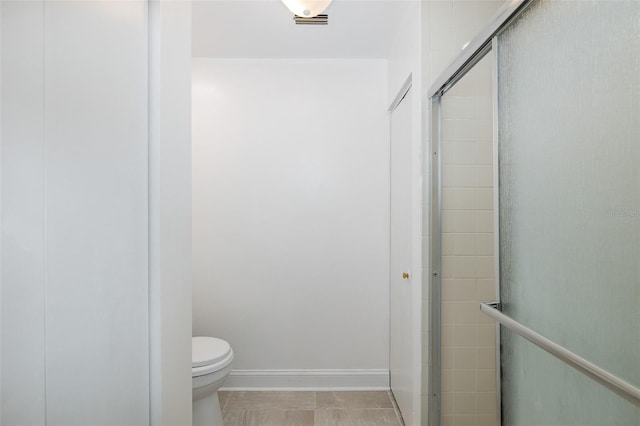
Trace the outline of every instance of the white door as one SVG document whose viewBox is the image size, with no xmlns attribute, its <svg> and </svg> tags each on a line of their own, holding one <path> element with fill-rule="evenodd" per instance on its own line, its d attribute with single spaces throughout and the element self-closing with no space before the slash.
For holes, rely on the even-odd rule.
<svg viewBox="0 0 640 426">
<path fill-rule="evenodd" d="M 413 404 L 413 387 L 417 372 L 413 371 L 413 339 L 414 332 L 412 294 L 411 263 L 411 134 L 412 127 L 411 108 L 411 89 L 391 114 L 391 212 L 390 237 L 390 385 L 406 425 L 410 426 L 418 423 L 418 419 L 414 419 Z"/>
</svg>

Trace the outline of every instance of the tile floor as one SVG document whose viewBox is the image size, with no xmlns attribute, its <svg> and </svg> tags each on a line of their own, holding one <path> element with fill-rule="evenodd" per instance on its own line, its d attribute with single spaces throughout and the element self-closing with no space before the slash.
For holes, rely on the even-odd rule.
<svg viewBox="0 0 640 426">
<path fill-rule="evenodd" d="M 306 391 L 238 391 L 228 392 L 220 391 L 219 396 L 225 426 L 403 426 L 402 420 L 388 391 L 324 391 L 320 392 Z"/>
</svg>

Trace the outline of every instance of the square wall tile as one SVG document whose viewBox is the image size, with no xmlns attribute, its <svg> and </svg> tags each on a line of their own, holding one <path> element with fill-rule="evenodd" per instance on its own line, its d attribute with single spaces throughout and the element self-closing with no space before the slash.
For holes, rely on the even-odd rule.
<svg viewBox="0 0 640 426">
<path fill-rule="evenodd" d="M 476 384 L 475 370 L 471 369 L 468 370 L 456 369 L 454 371 L 454 392 L 475 392 Z M 454 402 L 454 406 L 457 413 L 458 409 L 457 404 L 458 403 Z"/>
<path fill-rule="evenodd" d="M 451 234 L 453 240 L 454 246 L 454 255 L 461 256 L 474 256 L 476 253 L 476 234 L 472 233 L 464 233 L 460 234 Z"/>
<path fill-rule="evenodd" d="M 459 301 L 475 301 L 476 287 L 476 279 L 454 279 L 452 286 L 452 300 Z"/>
<path fill-rule="evenodd" d="M 455 166 L 451 164 L 443 164 L 441 167 L 441 184 L 443 188 L 455 186 Z"/>
<path fill-rule="evenodd" d="M 441 390 L 444 394 L 444 392 L 453 392 L 453 370 L 449 369 L 445 369 L 444 366 L 445 361 L 444 350 L 443 352 L 442 360 L 443 368 L 441 374 L 442 381 L 441 386 Z"/>
<path fill-rule="evenodd" d="M 450 278 L 442 279 L 441 282 L 441 301 L 456 301 L 455 292 L 455 285 L 454 287 L 455 280 Z"/>
<path fill-rule="evenodd" d="M 446 301 L 441 301 L 441 321 L 443 325 L 448 324 L 452 324 L 457 321 L 458 316 L 456 313 L 455 307 L 458 302 Z"/>
<path fill-rule="evenodd" d="M 477 335 L 476 324 L 454 324 L 454 346 L 476 346 L 476 339 Z"/>
<path fill-rule="evenodd" d="M 454 236 L 458 234 L 450 233 L 444 233 L 443 231 L 441 238 L 441 255 L 455 255 L 454 244 L 454 240 L 455 242 Z"/>
<path fill-rule="evenodd" d="M 476 300 L 488 302 L 495 301 L 496 297 L 496 290 L 495 288 L 496 284 L 494 279 L 480 279 L 476 281 Z"/>
<path fill-rule="evenodd" d="M 476 138 L 476 125 L 474 120 L 468 119 L 454 119 L 455 122 L 453 132 L 453 138 L 454 142 L 466 142 L 466 148 L 463 152 L 455 151 L 455 160 L 456 164 L 475 164 L 475 143 L 473 142 Z"/>
<path fill-rule="evenodd" d="M 476 106 L 475 117 L 477 119 L 488 119 L 493 121 L 493 96 L 475 96 L 474 98 L 476 102 Z"/>
<path fill-rule="evenodd" d="M 477 410 L 478 414 L 492 415 L 496 414 L 497 410 L 497 405 L 496 396 L 495 392 L 481 392 L 477 394 Z"/>
<path fill-rule="evenodd" d="M 473 165 L 453 165 L 454 181 L 454 187 L 474 187 L 478 186 L 477 166 Z"/>
<path fill-rule="evenodd" d="M 453 217 L 453 228 L 454 232 L 459 233 L 471 233 L 476 232 L 476 219 L 478 212 L 471 210 L 454 210 Z"/>
<path fill-rule="evenodd" d="M 493 121 L 489 119 L 480 119 L 475 121 L 476 125 L 475 131 L 474 135 L 476 140 L 485 140 L 489 141 L 493 139 Z"/>
<path fill-rule="evenodd" d="M 460 187 L 452 188 L 453 200 L 453 208 L 459 210 L 475 210 L 475 205 L 474 200 L 476 197 L 476 193 L 477 189 L 473 188 Z"/>
<path fill-rule="evenodd" d="M 476 145 L 476 164 L 481 165 L 489 165 L 493 168 L 493 146 L 492 142 L 477 142 Z"/>
<path fill-rule="evenodd" d="M 475 111 L 476 105 L 475 96 L 453 96 L 449 98 L 452 102 L 448 103 L 449 109 L 447 112 L 449 115 L 444 118 L 460 119 L 464 119 L 475 120 Z M 443 116 L 445 112 L 443 109 Z"/>
<path fill-rule="evenodd" d="M 475 182 L 477 187 L 486 188 L 493 188 L 493 165 L 476 165 L 476 173 Z"/>
<path fill-rule="evenodd" d="M 478 75 L 478 83 L 476 87 L 476 93 L 478 96 L 489 97 L 493 95 L 493 78 L 492 74 L 490 70 L 484 72 L 480 68 Z M 490 60 L 486 62 L 490 67 L 491 63 Z"/>
<path fill-rule="evenodd" d="M 493 210 L 494 203 L 493 192 L 493 188 L 479 188 L 476 192 L 476 203 L 475 208 L 479 210 Z M 494 232 L 492 231 L 483 231 L 486 232 Z"/>
<path fill-rule="evenodd" d="M 452 124 L 447 124 L 452 120 L 443 120 L 443 140 L 440 148 L 441 164 L 446 165 L 455 164 L 454 147 L 453 142 L 445 142 L 444 139 L 445 132 L 444 127 L 448 125 L 454 125 Z"/>
<path fill-rule="evenodd" d="M 454 48 L 454 33 L 453 28 L 450 23 L 434 22 L 430 27 L 430 47 L 432 50 L 449 51 Z"/>
<path fill-rule="evenodd" d="M 440 364 L 443 370 L 448 369 L 453 370 L 454 366 L 453 359 L 453 348 L 449 346 L 443 346 L 440 360 Z"/>
<path fill-rule="evenodd" d="M 494 212 L 491 210 L 476 210 L 475 213 L 475 222 L 476 226 L 475 228 L 475 232 L 482 233 L 493 233 L 494 227 Z M 456 229 L 455 226 L 454 224 L 454 229 Z M 478 189 L 479 192 L 481 189 Z"/>
<path fill-rule="evenodd" d="M 467 323 L 475 323 L 477 319 L 476 317 L 479 310 L 479 303 L 474 301 L 468 301 L 464 302 L 450 302 L 455 310 L 454 320 L 456 324 Z"/>
<path fill-rule="evenodd" d="M 455 256 L 441 256 L 441 264 L 440 268 L 441 268 L 440 274 L 442 279 L 449 278 L 453 278 L 454 273 L 455 269 L 454 266 L 454 262 Z"/>
<path fill-rule="evenodd" d="M 477 233 L 475 235 L 476 247 L 475 254 L 479 256 L 493 256 L 494 252 L 494 234 L 490 233 Z"/>
<path fill-rule="evenodd" d="M 453 278 L 474 278 L 476 275 L 476 256 L 454 256 L 454 266 Z"/>
<path fill-rule="evenodd" d="M 456 188 L 451 188 L 443 187 L 441 191 L 441 201 L 442 215 L 444 216 L 446 211 L 454 209 L 454 203 Z M 443 232 L 447 232 L 444 230 L 443 228 Z M 450 232 L 452 231 L 447 231 Z"/>
<path fill-rule="evenodd" d="M 441 133 L 442 145 L 449 144 L 450 146 L 453 142 L 453 139 L 455 123 L 455 119 L 441 119 Z M 448 160 L 446 164 L 455 164 L 454 158 L 453 154 L 446 159 Z M 442 160 L 445 160 L 444 156 L 443 156 Z"/>
<path fill-rule="evenodd" d="M 477 401 L 475 393 L 468 393 L 454 393 L 454 409 L 456 415 L 467 414 L 476 414 L 477 410 Z"/>
<path fill-rule="evenodd" d="M 476 142 L 453 142 L 453 152 L 455 159 L 455 164 L 461 165 L 462 164 L 476 165 Z"/>
<path fill-rule="evenodd" d="M 454 222 L 454 210 L 442 210 L 441 218 L 441 222 L 440 224 L 442 233 L 451 233 L 455 231 Z M 443 198 L 444 200 L 444 195 Z"/>
<path fill-rule="evenodd" d="M 476 370 L 477 377 L 476 384 L 476 391 L 481 392 L 496 392 L 496 381 L 497 379 L 495 370 L 487 369 L 483 369 L 481 370 Z"/>
<path fill-rule="evenodd" d="M 455 324 L 451 323 L 447 323 L 449 324 L 442 324 L 441 329 L 441 344 L 443 347 L 446 346 L 452 346 L 454 341 L 454 328 Z"/>
<path fill-rule="evenodd" d="M 476 324 L 477 334 L 476 341 L 478 345 L 483 346 L 491 346 L 495 345 L 496 341 L 496 329 L 495 325 L 491 324 Z"/>
<path fill-rule="evenodd" d="M 493 278 L 495 265 L 494 264 L 494 256 L 476 256 L 476 277 L 480 279 Z"/>
<path fill-rule="evenodd" d="M 453 22 L 453 1 L 430 1 L 431 25 L 446 25 L 451 26 Z"/>
<path fill-rule="evenodd" d="M 454 413 L 454 392 L 442 392 L 441 397 L 441 412 L 443 416 L 447 416 Z"/>
<path fill-rule="evenodd" d="M 477 347 L 477 368 L 482 369 L 491 369 L 496 370 L 496 351 L 495 347 Z"/>
<path fill-rule="evenodd" d="M 454 390 L 459 391 L 475 391 L 475 369 L 477 365 L 477 358 L 476 349 L 473 347 L 453 347 L 453 355 L 454 375 L 461 374 L 457 377 L 466 377 L 469 381 L 473 383 L 473 387 L 462 389 L 459 387 L 454 386 Z M 461 371 L 466 372 L 464 375 Z M 457 380 L 463 380 L 462 378 Z"/>
<path fill-rule="evenodd" d="M 453 7 L 453 21 L 454 25 L 474 30 L 477 28 L 475 16 L 476 14 L 477 6 L 475 1 L 463 0 L 454 2 Z"/>
<path fill-rule="evenodd" d="M 494 413 L 494 415 L 483 415 L 479 414 L 477 417 L 477 422 L 476 426 L 496 426 L 498 423 L 497 417 Z"/>
</svg>

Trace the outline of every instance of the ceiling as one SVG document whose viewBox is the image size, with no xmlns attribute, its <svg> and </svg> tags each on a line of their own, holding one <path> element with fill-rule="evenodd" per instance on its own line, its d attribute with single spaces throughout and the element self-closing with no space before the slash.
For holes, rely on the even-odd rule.
<svg viewBox="0 0 640 426">
<path fill-rule="evenodd" d="M 325 13 L 329 15 L 329 25 L 294 25 L 293 15 L 280 0 L 209 0 L 205 1 L 193 1 L 192 6 L 192 56 L 197 57 L 238 58 L 388 58 L 395 33 L 407 9 L 408 0 L 334 0 Z"/>
</svg>

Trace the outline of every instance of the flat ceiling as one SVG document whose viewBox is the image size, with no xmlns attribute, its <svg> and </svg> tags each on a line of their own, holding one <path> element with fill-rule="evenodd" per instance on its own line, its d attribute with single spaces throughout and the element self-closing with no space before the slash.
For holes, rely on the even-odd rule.
<svg viewBox="0 0 640 426">
<path fill-rule="evenodd" d="M 280 0 L 210 0 L 192 2 L 192 56 L 197 57 L 234 58 L 388 58 L 395 33 L 406 11 L 409 1 L 395 0 L 334 0 L 325 13 L 329 15 L 329 25 L 294 25 L 293 15 Z"/>
</svg>

